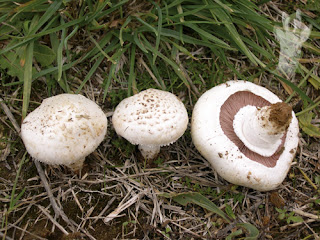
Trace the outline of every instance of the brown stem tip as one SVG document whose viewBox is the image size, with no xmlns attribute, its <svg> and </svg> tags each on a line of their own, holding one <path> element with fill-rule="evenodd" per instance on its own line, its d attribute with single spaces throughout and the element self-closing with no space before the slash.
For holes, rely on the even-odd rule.
<svg viewBox="0 0 320 240">
<path fill-rule="evenodd" d="M 274 104 L 273 103 L 270 107 L 270 110 L 269 121 L 273 123 L 276 128 L 280 130 L 284 128 L 287 129 L 290 124 L 292 117 L 292 107 L 287 104 L 283 102 L 279 102 Z"/>
</svg>

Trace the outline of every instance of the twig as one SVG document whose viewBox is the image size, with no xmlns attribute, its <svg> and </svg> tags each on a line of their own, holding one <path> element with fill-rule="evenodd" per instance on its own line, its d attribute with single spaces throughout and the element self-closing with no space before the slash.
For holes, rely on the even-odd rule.
<svg viewBox="0 0 320 240">
<path fill-rule="evenodd" d="M 7 116 L 11 122 L 18 134 L 20 135 L 20 126 L 17 122 L 15 118 L 8 107 L 5 103 L 3 99 L 1 97 L 0 99 L 0 104 L 4 111 Z"/>
<path fill-rule="evenodd" d="M 18 220 L 13 223 L 13 226 L 18 225 L 19 222 L 23 220 L 26 215 L 34 204 L 35 203 L 30 203 L 30 204 L 25 211 L 19 218 Z M 5 229 L 5 228 L 1 228 L 0 231 L 6 230 Z M 9 227 L 7 227 L 7 230 L 11 228 Z M 1 202 L 3 200 L 1 199 L 0 199 Z"/>
<path fill-rule="evenodd" d="M 86 212 L 86 216 L 82 218 L 82 222 L 79 224 L 78 229 L 82 229 L 84 228 L 86 224 L 88 219 L 89 219 L 91 215 L 94 210 L 95 207 L 93 206 L 88 210 Z"/>
<path fill-rule="evenodd" d="M 142 65 L 143 65 L 143 66 L 147 71 L 153 80 L 154 80 L 158 87 L 164 90 L 162 85 L 159 82 L 153 73 L 150 69 L 145 62 L 141 56 L 138 60 L 138 63 Z"/>
<path fill-rule="evenodd" d="M 176 63 L 178 64 L 182 74 L 184 75 L 192 89 L 197 97 L 201 96 L 200 95 L 198 88 L 194 85 L 190 77 L 187 72 L 187 71 L 182 64 L 179 58 L 179 55 L 177 55 L 176 59 Z"/>
<path fill-rule="evenodd" d="M 3 234 L 1 231 L 0 233 L 0 237 L 3 237 L 1 238 L 5 237 L 6 240 L 15 240 L 9 237 L 5 235 L 7 234 Z"/>
<path fill-rule="evenodd" d="M 298 222 L 296 223 L 290 224 L 280 227 L 280 231 L 283 231 L 287 229 L 287 228 L 291 228 L 296 227 L 305 223 L 311 223 L 317 221 L 314 219 L 309 219 L 307 220 L 302 222 Z"/>
<path fill-rule="evenodd" d="M 42 240 L 48 240 L 45 238 L 43 238 L 37 235 L 36 235 L 29 231 L 25 230 L 24 229 L 20 227 L 15 225 L 14 227 L 13 224 L 8 224 L 11 226 L 21 231 L 23 231 L 28 234 L 32 236 L 33 236 L 33 240 L 35 238 Z"/>
<path fill-rule="evenodd" d="M 106 217 L 105 216 L 104 223 L 107 223 L 119 215 L 121 212 L 129 207 L 144 195 L 146 194 L 143 192 L 140 193 L 136 195 L 128 201 L 126 203 L 122 204 L 120 203 L 118 207 Z"/>
<path fill-rule="evenodd" d="M 310 184 L 316 191 L 317 189 L 317 187 L 311 180 L 304 172 L 301 168 L 298 168 L 304 177 Z"/>
<path fill-rule="evenodd" d="M 19 240 L 23 240 L 23 236 L 24 237 L 30 222 L 30 221 L 29 219 L 23 228 L 22 232 L 20 236 Z"/>
<path fill-rule="evenodd" d="M 35 164 L 37 168 L 39 175 L 48 195 L 49 199 L 56 216 L 61 216 L 64 221 L 68 224 L 69 224 L 72 229 L 74 229 L 73 225 L 69 219 L 63 211 L 57 204 L 50 187 L 43 170 L 39 161 L 34 161 Z"/>
<path fill-rule="evenodd" d="M 177 226 L 190 234 L 200 239 L 204 239 L 205 238 L 201 236 L 196 233 L 195 233 L 188 229 L 184 227 L 179 224 L 174 222 L 174 221 L 169 220 L 172 224 Z"/>
<path fill-rule="evenodd" d="M 116 199 L 115 195 L 114 197 L 111 198 L 108 202 L 104 209 L 103 209 L 97 217 L 93 222 L 94 225 L 102 216 L 109 208 Z"/>
<path fill-rule="evenodd" d="M 295 213 L 305 217 L 307 217 L 311 219 L 320 220 L 320 216 L 315 215 L 310 213 L 304 212 L 302 210 L 298 209 L 293 209 L 293 213 L 294 211 Z"/>
<path fill-rule="evenodd" d="M 70 234 L 68 232 L 68 231 L 65 230 L 63 226 L 58 223 L 46 210 L 45 208 L 40 205 L 37 205 L 37 206 L 49 219 L 54 225 L 58 228 L 66 235 Z"/>
<path fill-rule="evenodd" d="M 72 194 L 74 198 L 76 203 L 81 211 L 82 213 L 84 211 L 82 206 L 81 206 L 80 202 L 77 197 L 75 193 L 71 184 L 71 182 L 69 179 L 68 183 Z"/>
<path fill-rule="evenodd" d="M 313 233 L 314 237 L 315 240 L 320 240 L 320 238 L 318 234 L 305 222 L 304 221 L 305 226 Z"/>
</svg>

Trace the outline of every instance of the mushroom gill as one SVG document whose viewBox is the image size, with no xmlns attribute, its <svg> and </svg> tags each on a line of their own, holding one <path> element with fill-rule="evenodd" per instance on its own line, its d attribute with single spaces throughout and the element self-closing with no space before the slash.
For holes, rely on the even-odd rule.
<svg viewBox="0 0 320 240">
<path fill-rule="evenodd" d="M 257 153 L 252 151 L 248 148 L 245 145 L 239 138 L 236 134 L 233 128 L 233 121 L 236 114 L 241 108 L 249 105 L 259 107 L 269 106 L 272 104 L 265 99 L 251 92 L 247 91 L 240 91 L 231 95 L 224 103 L 221 107 L 219 119 L 221 127 L 226 136 L 233 142 L 246 157 L 267 167 L 274 167 L 281 154 L 281 150 L 283 149 L 286 136 L 286 132 L 282 137 L 282 141 L 276 153 L 269 157 L 264 157 Z"/>
</svg>

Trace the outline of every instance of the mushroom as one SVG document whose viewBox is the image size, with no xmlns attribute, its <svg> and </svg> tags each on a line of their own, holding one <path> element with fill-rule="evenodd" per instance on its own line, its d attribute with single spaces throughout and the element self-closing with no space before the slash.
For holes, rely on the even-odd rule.
<svg viewBox="0 0 320 240">
<path fill-rule="evenodd" d="M 135 95 L 122 100 L 115 109 L 112 119 L 113 125 L 117 134 L 125 138 L 132 144 L 137 145 L 141 153 L 146 160 L 150 160 L 156 157 L 160 151 L 160 147 L 171 144 L 181 137 L 187 128 L 188 120 L 188 115 L 185 107 L 179 98 L 171 93 L 165 91 L 154 89 L 148 89 Z"/>
<path fill-rule="evenodd" d="M 274 94 L 265 88 L 249 82 L 239 80 L 237 81 L 229 81 L 213 88 L 204 93 L 199 99 L 195 106 L 192 114 L 191 133 L 194 144 L 199 151 L 211 164 L 218 174 L 231 183 L 248 187 L 262 191 L 267 191 L 277 188 L 282 182 L 286 176 L 296 152 L 298 144 L 298 137 L 299 129 L 298 122 L 291 107 L 284 103 Z"/>
<path fill-rule="evenodd" d="M 98 105 L 94 102 L 81 95 L 67 94 L 62 94 L 51 97 L 44 100 L 41 105 L 28 115 L 23 121 L 21 128 L 21 137 L 29 154 L 36 160 L 49 164 L 62 164 L 67 166 L 75 172 L 79 171 L 82 167 L 86 156 L 93 152 L 104 139 L 107 129 L 107 119 L 104 113 Z"/>
</svg>

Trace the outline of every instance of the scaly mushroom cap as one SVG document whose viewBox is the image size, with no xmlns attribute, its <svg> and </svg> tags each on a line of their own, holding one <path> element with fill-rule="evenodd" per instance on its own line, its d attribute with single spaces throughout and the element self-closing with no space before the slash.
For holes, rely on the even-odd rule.
<svg viewBox="0 0 320 240">
<path fill-rule="evenodd" d="M 70 167 L 74 170 L 78 170 L 82 167 L 82 163 L 85 157 L 94 151 L 103 140 L 107 130 L 107 118 L 99 106 L 94 102 L 81 95 L 65 94 L 61 94 L 56 96 L 45 99 L 42 104 L 27 116 L 24 120 L 21 127 L 21 136 L 27 150 L 32 157 L 42 162 L 49 164 L 62 164 Z"/>
<path fill-rule="evenodd" d="M 265 88 L 249 82 L 240 81 L 229 81 L 213 88 L 208 91 L 201 96 L 195 106 L 193 111 L 191 128 L 192 138 L 196 147 L 203 156 L 211 163 L 213 167 L 223 178 L 232 183 L 263 191 L 274 189 L 281 184 L 288 172 L 297 149 L 299 128 L 298 123 L 293 111 L 274 94 Z"/>
<path fill-rule="evenodd" d="M 153 152 L 160 148 L 160 146 L 168 145 L 174 142 L 183 135 L 187 127 L 188 121 L 188 115 L 184 105 L 176 96 L 171 93 L 165 91 L 154 89 L 148 89 L 121 101 L 115 110 L 112 119 L 113 125 L 118 135 L 126 138 L 131 144 L 139 145 L 140 150 L 142 146 L 146 146 L 146 151 Z M 151 155 L 145 158 L 150 159 L 154 157 L 152 153 L 150 153 Z"/>
</svg>

